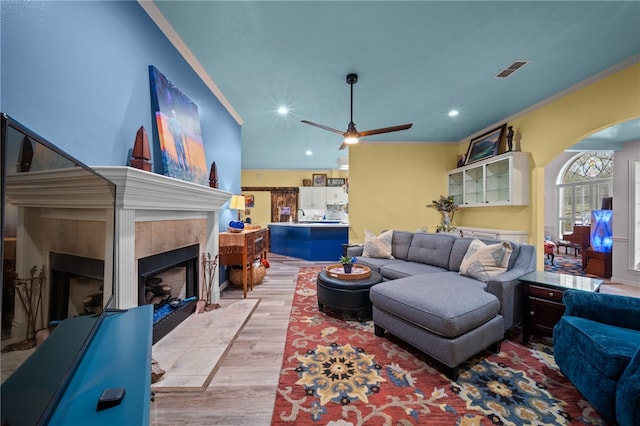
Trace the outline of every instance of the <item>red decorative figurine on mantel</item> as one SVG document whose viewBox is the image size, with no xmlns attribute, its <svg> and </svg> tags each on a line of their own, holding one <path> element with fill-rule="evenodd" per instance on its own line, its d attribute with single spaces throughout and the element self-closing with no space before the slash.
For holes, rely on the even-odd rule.
<svg viewBox="0 0 640 426">
<path fill-rule="evenodd" d="M 218 181 L 216 164 L 214 161 L 211 166 L 209 180 L 209 186 L 212 188 L 218 188 Z"/>
<path fill-rule="evenodd" d="M 131 167 L 147 171 L 151 171 L 150 154 L 150 149 L 148 140 L 148 136 L 143 126 L 138 129 L 136 136 L 132 153 L 132 157 L 130 161 Z"/>
</svg>

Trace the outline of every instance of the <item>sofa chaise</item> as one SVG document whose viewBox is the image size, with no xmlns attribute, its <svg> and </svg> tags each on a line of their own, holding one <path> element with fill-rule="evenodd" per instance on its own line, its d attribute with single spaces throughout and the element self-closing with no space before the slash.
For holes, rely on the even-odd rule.
<svg viewBox="0 0 640 426">
<path fill-rule="evenodd" d="M 369 293 L 376 336 L 383 336 L 386 330 L 442 363 L 449 378 L 456 380 L 458 366 L 482 350 L 490 348 L 497 352 L 506 331 L 522 320 L 522 290 L 518 278 L 535 270 L 535 246 L 511 242 L 465 238 L 443 233 L 431 234 L 391 231 L 389 253 L 373 250 L 374 256 L 367 254 L 367 245 L 349 247 L 346 254 L 356 257 L 358 262 L 380 273 L 384 281 L 372 287 Z"/>
</svg>

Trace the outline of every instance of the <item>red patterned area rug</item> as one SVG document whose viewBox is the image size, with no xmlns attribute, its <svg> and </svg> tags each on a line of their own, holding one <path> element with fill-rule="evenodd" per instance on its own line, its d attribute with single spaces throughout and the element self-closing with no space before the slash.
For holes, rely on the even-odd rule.
<svg viewBox="0 0 640 426">
<path fill-rule="evenodd" d="M 383 339 L 374 335 L 372 321 L 362 322 L 334 313 L 322 313 L 318 311 L 316 293 L 316 277 L 321 268 L 301 268 L 294 297 L 272 424 L 371 425 L 561 425 L 574 424 L 602 425 L 606 424 L 560 372 L 554 362 L 549 339 L 533 337 L 527 347 L 517 342 L 517 334 L 504 341 L 498 355 L 487 350 L 463 365 L 456 382 L 449 381 L 425 355 L 387 333 Z"/>
</svg>

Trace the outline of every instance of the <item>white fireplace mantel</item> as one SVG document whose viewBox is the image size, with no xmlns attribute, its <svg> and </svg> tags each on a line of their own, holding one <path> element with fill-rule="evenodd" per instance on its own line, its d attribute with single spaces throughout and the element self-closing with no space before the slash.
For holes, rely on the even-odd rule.
<svg viewBox="0 0 640 426">
<path fill-rule="evenodd" d="M 115 255 L 114 290 L 117 307 L 123 309 L 138 306 L 137 260 L 135 253 L 135 223 L 143 221 L 183 219 L 186 213 L 207 219 L 207 234 L 205 252 L 214 254 L 218 253 L 219 212 L 224 204 L 229 200 L 232 194 L 228 192 L 133 168 L 118 166 L 100 166 L 92 168 L 98 173 L 116 184 L 115 231 L 114 251 Z M 215 275 L 212 302 L 217 302 L 219 298 L 218 274 Z"/>
<path fill-rule="evenodd" d="M 188 211 L 210 212 L 208 211 L 220 211 L 224 203 L 228 201 L 232 194 L 228 192 L 181 180 L 129 167 L 115 166 L 92 167 L 98 173 L 116 184 L 116 208 L 120 209 L 143 210 Z"/>
</svg>

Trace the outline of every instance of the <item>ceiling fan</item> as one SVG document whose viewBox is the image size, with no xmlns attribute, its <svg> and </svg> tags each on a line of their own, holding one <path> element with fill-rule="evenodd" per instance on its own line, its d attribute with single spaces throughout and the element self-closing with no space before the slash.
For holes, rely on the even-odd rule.
<svg viewBox="0 0 640 426">
<path fill-rule="evenodd" d="M 304 123 L 326 130 L 343 135 L 345 140 L 339 149 L 341 150 L 347 147 L 347 145 L 358 143 L 359 138 L 379 134 L 392 132 L 409 129 L 412 125 L 412 123 L 388 127 L 369 130 L 358 132 L 353 121 L 353 85 L 357 83 L 358 77 L 356 73 L 351 73 L 346 76 L 346 81 L 350 86 L 351 95 L 350 112 L 350 121 L 346 132 L 341 131 L 336 129 L 319 124 L 306 120 L 300 120 Z"/>
</svg>

